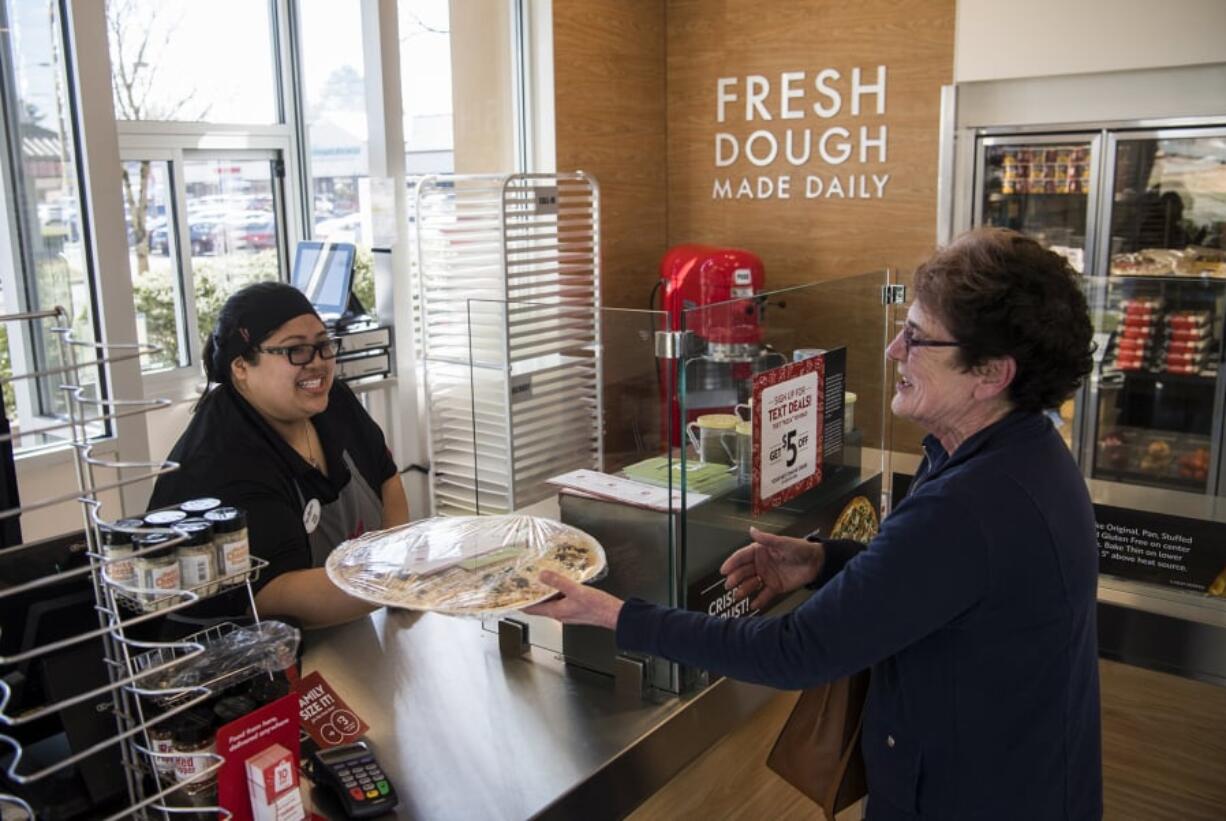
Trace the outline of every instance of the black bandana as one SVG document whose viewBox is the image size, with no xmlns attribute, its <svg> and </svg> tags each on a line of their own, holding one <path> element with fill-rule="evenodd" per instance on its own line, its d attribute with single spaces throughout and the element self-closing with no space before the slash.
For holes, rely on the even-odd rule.
<svg viewBox="0 0 1226 821">
<path fill-rule="evenodd" d="M 210 374 L 214 381 L 230 383 L 230 363 L 236 358 L 250 351 L 288 321 L 304 314 L 318 315 L 308 298 L 295 287 L 279 282 L 263 282 L 248 286 L 230 297 L 222 311 L 217 328 L 213 333 L 213 348 Z"/>
</svg>

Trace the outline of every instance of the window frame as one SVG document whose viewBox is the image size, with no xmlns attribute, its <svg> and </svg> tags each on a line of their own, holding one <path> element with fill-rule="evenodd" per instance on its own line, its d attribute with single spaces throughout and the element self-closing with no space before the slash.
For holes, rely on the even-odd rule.
<svg viewBox="0 0 1226 821">
<path fill-rule="evenodd" d="M 211 329 L 199 328 L 195 303 L 195 273 L 191 257 L 190 242 L 182 239 L 191 235 L 186 205 L 188 201 L 184 164 L 188 162 L 220 160 L 278 162 L 285 168 L 286 141 L 279 137 L 257 137 L 243 140 L 244 148 L 227 148 L 191 147 L 195 145 L 212 145 L 212 140 L 169 139 L 140 134 L 130 142 L 121 141 L 120 158 L 123 163 L 145 160 L 168 163 L 172 190 L 171 199 L 175 223 L 178 287 L 182 296 L 180 337 L 186 345 L 188 365 L 141 373 L 145 396 L 160 396 L 177 400 L 195 397 L 203 383 L 201 356 L 203 335 Z M 285 171 L 282 175 L 273 174 L 273 211 L 279 226 L 277 251 L 282 282 L 288 279 L 289 249 L 300 231 L 293 209 L 286 206 L 294 199 L 290 191 L 289 173 Z"/>
<path fill-rule="evenodd" d="M 280 188 L 284 261 L 288 263 L 297 242 L 313 233 L 313 191 L 308 173 L 310 159 L 303 114 L 302 43 L 298 32 L 299 0 L 265 0 L 271 19 L 274 83 L 280 122 L 269 125 L 143 121 L 116 121 L 105 5 L 97 0 L 54 0 L 60 13 L 60 32 L 73 115 L 66 138 L 74 141 L 83 235 L 89 238 L 85 252 L 96 338 L 130 342 L 135 339 L 135 310 L 129 256 L 116 162 L 187 155 L 191 152 L 277 151 L 285 169 Z M 552 34 L 550 1 L 503 0 L 512 6 L 516 91 L 517 165 L 528 171 L 553 169 Z M 105 367 L 100 389 L 104 396 L 192 398 L 203 380 L 199 369 L 200 330 L 185 321 L 190 365 L 145 375 L 133 361 Z M 399 78 L 400 46 L 389 33 L 396 30 L 396 2 L 362 0 L 364 42 L 377 43 L 378 53 L 368 53 L 366 78 L 368 107 L 381 97 L 385 88 L 369 65 L 380 65 L 388 88 L 399 90 Z M 11 202 L 9 156 L 0 156 L 0 172 L 6 187 L 0 193 L 0 265 L 6 289 L 27 288 L 23 267 L 6 270 L 18 257 L 24 236 L 18 229 L 16 209 Z M 411 321 L 406 283 L 395 281 L 390 272 L 407 267 L 407 239 L 402 237 L 391 250 L 392 264 L 382 268 L 376 289 L 379 314 L 387 320 Z M 411 330 L 406 324 L 398 336 L 397 354 L 402 372 L 396 398 L 402 412 L 391 414 L 394 429 L 404 425 L 406 435 L 424 411 L 413 397 Z M 113 422 L 105 449 L 121 450 L 123 460 L 149 459 L 149 426 L 142 415 Z M 17 457 L 24 471 L 61 463 L 67 457 L 67 444 L 34 450 Z M 371 145 L 386 145 L 400 137 L 400 177 L 403 181 L 403 132 L 368 119 Z M 391 437 L 407 446 L 401 460 L 422 461 L 417 435 L 400 438 L 393 429 Z M 180 191 L 175 216 L 180 236 L 189 236 Z M 124 508 L 139 509 L 140 493 L 124 488 Z M 183 186 L 182 174 L 171 168 L 172 186 Z M 420 493 L 414 497 L 415 510 L 429 509 Z M 397 209 L 407 216 L 406 201 L 398 194 Z M 182 286 L 187 295 L 194 283 L 189 278 Z M 183 311 L 195 311 L 189 298 Z M 384 170 L 384 176 L 396 176 L 396 170 Z M 411 496 L 419 482 L 409 482 Z M 14 125 L 5 118 L 6 133 Z"/>
<path fill-rule="evenodd" d="M 3 214 L 4 236 L 0 237 L 0 313 L 16 313 L 47 309 L 51 306 L 34 306 L 38 263 L 30 239 L 41 226 L 25 213 L 19 187 L 27 181 L 22 162 L 22 135 L 18 120 L 19 95 L 15 86 L 16 61 L 7 37 L 0 44 L 0 132 L 3 136 L 3 146 L 0 150 L 0 208 Z M 102 315 L 96 250 L 90 238 L 95 228 L 88 192 L 88 178 L 79 125 L 84 117 L 77 85 L 78 59 L 71 46 L 71 3 L 63 0 L 56 5 L 56 20 L 60 28 L 53 33 L 58 42 L 60 63 L 53 69 L 63 73 L 64 106 L 67 112 L 66 132 L 59 135 L 60 144 L 71 143 L 73 174 L 76 183 L 77 223 L 85 284 L 88 290 L 92 341 L 102 341 Z M 53 367 L 47 360 L 55 341 L 34 331 L 33 322 L 6 323 L 10 359 L 15 376 Z M 43 379 L 23 379 L 12 382 L 16 403 L 17 421 L 30 422 L 30 431 L 67 422 L 67 417 L 55 414 L 53 391 Z M 14 460 L 24 461 L 71 446 L 70 440 L 56 436 L 59 440 L 14 449 Z M 110 379 L 106 368 L 96 368 L 99 399 L 110 395 Z M 7 31 L 11 25 L 7 3 L 0 0 L 0 23 Z M 106 421 L 93 439 L 112 437 L 116 429 L 112 422 Z M 78 349 L 78 358 L 89 356 Z"/>
<path fill-rule="evenodd" d="M 186 207 L 186 183 L 182 170 L 184 161 L 216 159 L 280 161 L 281 175 L 274 174 L 274 210 L 280 225 L 278 252 L 283 281 L 288 281 L 291 251 L 304 236 L 304 226 L 310 224 L 304 212 L 304 170 L 296 52 L 300 49 L 292 23 L 297 13 L 295 0 L 267 0 L 272 38 L 274 85 L 279 123 L 266 125 L 199 122 L 114 120 L 121 162 L 168 159 L 171 164 L 172 202 L 175 214 L 180 287 L 184 296 L 181 336 L 187 339 L 188 365 L 140 374 L 144 396 L 183 400 L 195 397 L 205 382 L 200 362 L 203 335 L 211 329 L 199 329 L 194 302 L 194 275 L 190 259 L 190 244 L 185 247 L 182 238 L 190 236 Z M 134 302 L 129 271 L 127 301 Z"/>
</svg>

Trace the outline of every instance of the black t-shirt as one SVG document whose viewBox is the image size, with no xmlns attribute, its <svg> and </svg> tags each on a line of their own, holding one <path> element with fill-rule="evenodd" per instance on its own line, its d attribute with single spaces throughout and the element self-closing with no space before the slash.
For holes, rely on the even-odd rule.
<svg viewBox="0 0 1226 821">
<path fill-rule="evenodd" d="M 192 498 L 213 497 L 246 511 L 251 553 L 269 562 L 256 584 L 257 589 L 282 573 L 312 567 L 311 547 L 303 522 L 304 504 L 312 498 L 327 506 L 353 478 L 340 453 L 347 452 L 366 483 L 379 495 L 384 482 L 397 472 L 381 430 L 344 382 L 334 381 L 326 410 L 311 419 L 322 443 L 329 475 L 325 475 L 308 464 L 231 386 L 219 386 L 196 413 L 167 458 L 181 465 L 178 470 L 158 477 L 149 508 L 172 506 Z"/>
</svg>

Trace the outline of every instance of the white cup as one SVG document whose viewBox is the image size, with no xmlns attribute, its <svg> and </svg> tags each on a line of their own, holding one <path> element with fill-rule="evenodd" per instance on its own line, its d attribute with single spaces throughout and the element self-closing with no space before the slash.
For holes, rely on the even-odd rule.
<svg viewBox="0 0 1226 821">
<path fill-rule="evenodd" d="M 700 461 L 706 463 L 730 465 L 735 462 L 735 453 L 727 441 L 730 435 L 735 436 L 735 426 L 742 421 L 736 414 L 704 414 L 686 425 L 687 435 Z"/>
</svg>

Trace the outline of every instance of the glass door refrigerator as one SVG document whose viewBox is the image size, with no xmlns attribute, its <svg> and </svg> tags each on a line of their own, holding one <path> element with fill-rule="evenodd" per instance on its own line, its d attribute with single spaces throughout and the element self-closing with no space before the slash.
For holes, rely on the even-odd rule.
<svg viewBox="0 0 1226 821">
<path fill-rule="evenodd" d="M 1222 473 L 1225 381 L 1222 377 L 1223 325 L 1226 312 L 1226 128 L 1116 131 L 1107 134 L 1104 180 L 1110 182 L 1105 195 L 1094 275 L 1088 287 L 1100 345 L 1096 374 L 1088 391 L 1089 425 L 1082 443 L 1082 463 L 1091 478 L 1212 495 L 1226 491 Z"/>
<path fill-rule="evenodd" d="M 1065 256 L 1076 271 L 1087 274 L 1092 270 L 1097 226 L 1101 132 L 1075 132 L 1071 133 L 1027 133 L 978 136 L 976 142 L 976 166 L 972 219 L 975 226 L 987 225 L 1013 229 L 1031 237 L 1052 250 Z M 1072 450 L 1083 437 L 1085 397 L 1080 396 L 1059 408 L 1061 435 Z"/>
</svg>

